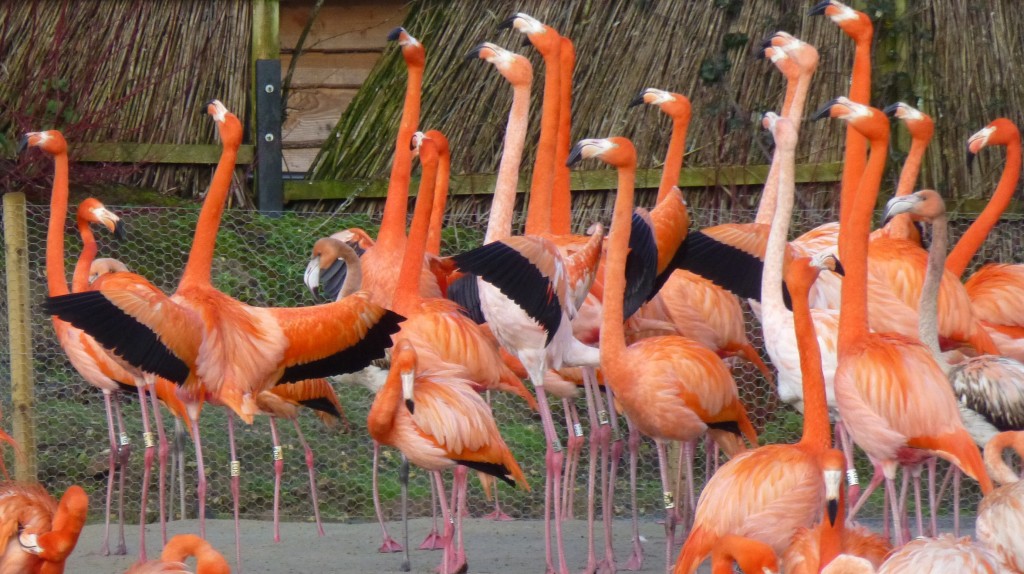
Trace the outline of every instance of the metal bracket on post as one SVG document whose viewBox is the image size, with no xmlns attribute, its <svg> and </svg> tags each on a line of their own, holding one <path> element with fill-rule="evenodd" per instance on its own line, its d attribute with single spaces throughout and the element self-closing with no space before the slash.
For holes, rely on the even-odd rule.
<svg viewBox="0 0 1024 574">
<path fill-rule="evenodd" d="M 255 133 L 256 155 L 256 177 L 258 205 L 260 211 L 268 215 L 275 215 L 283 210 L 282 146 L 281 137 L 282 112 L 281 85 L 281 63 L 279 59 L 258 59 L 255 63 L 256 85 L 256 124 Z"/>
</svg>

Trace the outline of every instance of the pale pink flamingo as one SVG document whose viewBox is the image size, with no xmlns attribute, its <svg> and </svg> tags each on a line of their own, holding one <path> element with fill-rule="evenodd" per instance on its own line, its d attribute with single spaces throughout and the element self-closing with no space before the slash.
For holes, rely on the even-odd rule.
<svg viewBox="0 0 1024 574">
<path fill-rule="evenodd" d="M 1003 450 L 1012 447 L 1020 458 L 1024 459 L 1024 431 L 999 433 L 985 445 L 984 452 L 985 463 L 993 479 L 1003 485 L 986 495 L 979 505 L 975 526 L 978 540 L 997 555 L 1006 567 L 1017 573 L 1024 573 L 1024 539 L 1020 534 L 1024 525 L 1024 482 L 1006 463 L 1003 457 Z"/>
</svg>

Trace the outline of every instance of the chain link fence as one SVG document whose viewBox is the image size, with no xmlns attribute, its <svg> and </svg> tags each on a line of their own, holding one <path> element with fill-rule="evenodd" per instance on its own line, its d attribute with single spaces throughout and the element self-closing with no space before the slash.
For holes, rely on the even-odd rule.
<svg viewBox="0 0 1024 574">
<path fill-rule="evenodd" d="M 28 207 L 39 478 L 51 492 L 61 492 L 72 483 L 82 485 L 90 494 L 93 519 L 102 519 L 109 447 L 102 394 L 85 383 L 69 364 L 55 338 L 50 320 L 41 307 L 46 293 L 45 254 L 47 206 Z M 229 210 L 223 216 L 212 277 L 215 286 L 249 304 L 265 306 L 309 305 L 315 302 L 301 281 L 314 239 L 348 227 L 362 227 L 375 234 L 379 220 L 369 216 L 285 213 L 271 218 L 251 211 Z M 329 521 L 366 521 L 374 518 L 371 494 L 371 442 L 364 423 L 374 396 L 363 387 L 334 384 L 344 410 L 345 421 L 329 429 L 307 410 L 298 420 L 314 452 L 322 515 Z M 100 257 L 114 257 L 170 293 L 184 267 L 199 209 L 143 207 L 112 208 L 125 221 L 130 238 L 120 243 L 99 229 Z M 503 509 L 514 517 L 539 518 L 543 511 L 543 437 L 538 418 L 516 397 L 493 395 L 494 416 L 534 490 L 516 493 L 500 485 Z M 270 430 L 266 418 L 257 418 L 255 425 L 235 428 L 242 470 L 241 511 L 246 518 L 271 518 L 274 480 Z M 800 436 L 801 418 L 792 408 L 778 403 L 775 392 L 751 364 L 733 360 L 733 371 L 763 444 L 795 441 Z M 231 516 L 226 419 L 221 409 L 207 407 L 201 419 L 209 484 L 208 516 Z M 312 505 L 302 448 L 290 424 L 280 424 L 285 467 L 281 514 L 287 520 L 312 520 Z M 136 394 L 118 396 L 133 451 L 127 468 L 126 513 L 129 523 L 138 520 L 142 466 L 142 431 Z M 1004 220 L 994 231 L 975 261 L 1024 262 L 1019 247 L 1024 241 L 1024 221 Z M 663 504 L 654 444 L 645 438 L 640 455 L 639 500 L 641 515 L 659 515 Z M 450 218 L 444 230 L 444 252 L 453 253 L 477 246 L 483 235 L 487 217 L 468 214 Z M 388 519 L 399 517 L 398 451 L 384 448 L 381 457 L 380 492 Z M 181 484 L 174 482 L 172 518 L 195 516 L 196 463 L 190 439 L 183 438 L 185 504 L 175 495 Z M 431 495 L 427 473 L 413 467 L 410 482 L 410 516 L 430 516 Z M 752 221 L 754 212 L 692 212 L 695 229 L 729 220 Z M 799 211 L 794 218 L 794 235 L 835 218 L 834 211 Z M 575 517 L 585 516 L 586 448 L 577 478 Z M 628 473 L 620 466 L 615 513 L 628 516 Z M 592 221 L 609 222 L 610 211 L 598 208 L 574 214 L 577 227 L 584 230 Z M 65 240 L 68 278 L 81 248 L 70 221 Z M 0 335 L 0 380 L 10 381 L 10 347 L 5 328 Z M 491 507 L 475 485 L 469 501 L 472 515 L 488 513 Z M 951 227 L 954 242 L 974 217 L 954 214 Z M 756 347 L 763 350 L 759 327 L 748 312 L 748 335 Z M 972 510 L 981 496 L 971 483 L 962 507 Z M 0 401 L 6 412 L 10 407 L 10 385 L 0 386 Z M 703 449 L 696 464 L 698 488 L 705 481 Z M 863 516 L 880 516 L 881 498 L 878 494 Z M 153 491 L 148 507 L 148 519 L 156 520 L 156 497 Z M 871 472 L 862 454 L 858 466 L 865 481 Z M 6 299 L 0 305 L 0 320 L 6 325 Z M 164 410 L 168 433 L 173 435 L 170 413 Z M 8 451 L 8 468 L 14 462 Z"/>
</svg>

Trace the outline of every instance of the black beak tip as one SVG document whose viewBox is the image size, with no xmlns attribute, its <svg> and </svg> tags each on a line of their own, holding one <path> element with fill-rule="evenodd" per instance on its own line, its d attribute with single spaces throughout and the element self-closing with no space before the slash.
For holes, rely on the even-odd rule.
<svg viewBox="0 0 1024 574">
<path fill-rule="evenodd" d="M 838 514 L 838 500 L 833 499 L 827 501 L 827 511 L 830 524 L 834 526 L 836 522 Z"/>
<path fill-rule="evenodd" d="M 200 115 L 204 115 L 208 114 L 209 106 L 215 102 L 217 100 L 213 99 L 209 99 L 211 100 L 206 101 L 203 105 L 200 112 Z"/>
<path fill-rule="evenodd" d="M 410 399 L 406 399 L 405 401 L 405 405 L 410 414 L 414 414 L 415 406 L 415 405 L 414 401 Z"/>
<path fill-rule="evenodd" d="M 898 103 L 887 106 L 883 111 L 886 115 L 890 117 L 894 117 L 895 113 L 899 108 L 899 104 Z"/>
<path fill-rule="evenodd" d="M 968 149 L 966 157 L 966 161 L 968 172 L 973 172 L 974 161 L 976 154 Z"/>
<path fill-rule="evenodd" d="M 571 167 L 583 159 L 582 156 L 582 146 L 576 143 L 571 150 L 566 162 L 566 167 Z"/>
<path fill-rule="evenodd" d="M 24 136 L 19 139 L 17 146 L 16 153 L 19 154 L 23 153 L 28 147 L 28 136 Z"/>
<path fill-rule="evenodd" d="M 830 111 L 832 107 L 836 104 L 837 100 L 831 100 L 824 105 L 820 108 L 812 115 L 811 119 L 816 121 L 828 116 Z"/>
<path fill-rule="evenodd" d="M 628 105 L 628 108 L 632 108 L 644 103 L 644 97 L 646 90 L 641 90 L 630 102 Z"/>
<path fill-rule="evenodd" d="M 502 21 L 498 26 L 498 31 L 502 30 L 511 29 L 515 20 L 517 17 L 515 14 Z"/>
<path fill-rule="evenodd" d="M 845 270 L 840 260 L 837 257 L 835 260 L 835 267 L 833 270 L 833 272 L 840 276 L 845 276 Z"/>
<path fill-rule="evenodd" d="M 118 221 L 115 225 L 113 233 L 115 238 L 122 241 L 127 239 L 126 227 L 123 221 Z"/>
<path fill-rule="evenodd" d="M 404 28 L 400 26 L 393 29 L 388 33 L 387 38 L 388 41 L 396 41 L 399 39 L 400 35 L 404 30 Z"/>
<path fill-rule="evenodd" d="M 468 52 L 466 54 L 463 61 L 468 62 L 472 60 L 479 59 L 482 50 L 484 46 L 484 43 L 479 44 Z"/>
<path fill-rule="evenodd" d="M 830 4 L 830 0 L 823 0 L 810 9 L 807 14 L 808 16 L 819 15 L 824 14 L 826 9 Z"/>
<path fill-rule="evenodd" d="M 762 40 L 762 41 L 759 46 L 762 50 L 771 46 L 772 44 L 772 40 L 773 40 L 775 36 L 774 34 Z"/>
<path fill-rule="evenodd" d="M 523 47 L 528 47 L 532 46 L 532 43 L 528 35 L 523 38 L 522 44 L 521 42 L 520 46 Z"/>
</svg>

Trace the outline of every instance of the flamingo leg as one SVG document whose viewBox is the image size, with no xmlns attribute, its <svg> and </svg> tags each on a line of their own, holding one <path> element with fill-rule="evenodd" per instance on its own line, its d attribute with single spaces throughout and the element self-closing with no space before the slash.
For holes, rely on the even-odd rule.
<svg viewBox="0 0 1024 574">
<path fill-rule="evenodd" d="M 403 545 L 405 553 L 404 560 L 400 567 L 401 572 L 409 572 L 411 569 L 411 561 L 409 551 L 408 520 L 408 496 L 409 464 L 407 459 L 403 456 L 399 469 L 399 476 L 402 502 L 401 509 L 403 528 Z M 321 526 L 320 531 L 320 536 L 324 535 L 323 531 Z"/>
<path fill-rule="evenodd" d="M 910 474 L 907 468 L 903 466 L 902 479 L 899 496 L 899 506 L 898 510 L 900 517 L 902 529 L 900 535 L 901 539 L 908 542 L 910 538 L 908 512 L 908 490 L 910 482 Z"/>
<path fill-rule="evenodd" d="M 643 549 L 640 538 L 639 529 L 637 482 L 638 458 L 640 443 L 640 434 L 628 416 L 626 419 L 629 431 L 628 441 L 629 455 L 632 526 L 633 535 L 632 542 L 632 552 L 624 568 L 631 571 L 637 571 L 641 569 L 643 564 Z"/>
<path fill-rule="evenodd" d="M 273 515 L 273 538 L 275 543 L 280 541 L 279 513 L 280 501 L 280 491 L 283 472 L 283 453 L 277 431 L 275 417 L 271 416 L 269 418 L 272 440 L 272 457 L 274 474 Z"/>
<path fill-rule="evenodd" d="M 119 396 L 115 394 L 113 402 L 114 411 L 118 427 L 120 447 L 119 452 L 120 467 L 119 472 L 118 514 L 119 526 L 117 547 L 114 553 L 116 555 L 127 555 L 127 550 L 125 539 L 124 498 L 126 476 L 131 450 L 130 439 L 125 427 L 120 406 Z"/>
<path fill-rule="evenodd" d="M 937 457 L 931 457 L 928 461 L 929 487 L 928 491 L 929 497 L 929 501 L 931 529 L 929 535 L 933 537 L 938 536 L 937 517 L 937 501 L 935 488 L 937 475 Z"/>
<path fill-rule="evenodd" d="M 600 425 L 597 416 L 597 410 L 591 376 L 584 369 L 584 392 L 586 401 L 589 423 L 591 431 L 590 435 L 588 459 L 587 520 L 588 542 L 588 557 L 584 572 L 589 573 L 596 572 L 598 567 L 596 558 L 594 528 L 595 518 L 595 488 L 597 477 L 597 466 L 601 450 L 600 439 Z"/>
<path fill-rule="evenodd" d="M 115 429 L 115 425 L 113 416 L 112 395 L 110 391 L 104 390 L 103 392 L 108 426 L 108 435 L 110 452 L 108 457 L 109 467 L 109 471 L 107 479 L 107 490 L 105 508 L 105 521 L 104 536 L 100 551 L 102 555 L 106 556 L 110 555 L 109 545 L 110 519 L 114 484 L 117 467 L 116 457 L 119 449 Z"/>
<path fill-rule="evenodd" d="M 136 389 L 139 396 L 141 415 L 143 427 L 144 459 L 143 476 L 141 488 L 141 494 L 139 528 L 140 537 L 139 548 L 139 562 L 145 562 L 147 558 L 145 544 L 145 537 L 146 515 L 149 487 L 156 444 L 150 428 L 146 397 L 146 389 L 144 384 L 137 384 Z"/>
<path fill-rule="evenodd" d="M 842 420 L 837 420 L 835 424 L 835 433 L 836 441 L 846 457 L 847 477 L 847 497 L 851 508 L 847 510 L 851 512 L 853 507 L 861 498 L 861 491 L 855 465 L 854 454 L 854 444 Z"/>
<path fill-rule="evenodd" d="M 197 483 L 198 513 L 200 532 L 200 537 L 206 539 L 205 520 L 205 509 L 207 486 L 207 482 L 198 421 L 198 417 L 192 408 L 187 408 L 187 415 L 191 420 L 191 425 L 194 444 L 197 460 Z M 183 464 L 180 460 L 178 464 Z"/>
<path fill-rule="evenodd" d="M 613 539 L 614 486 L 616 481 L 618 461 L 623 449 L 623 444 L 618 426 L 618 419 L 614 405 L 614 398 L 610 387 L 606 387 L 607 411 L 609 422 L 602 431 L 602 470 L 607 471 L 607 478 L 602 481 L 602 511 L 605 541 L 605 558 L 602 564 L 603 570 L 613 572 L 616 568 Z M 595 390 L 600 397 L 600 390 L 596 381 L 596 373 L 592 373 Z M 583 371 L 592 370 L 589 366 Z"/>
<path fill-rule="evenodd" d="M 672 560 L 672 551 L 676 519 L 675 508 L 675 499 L 671 488 L 671 484 L 668 477 L 668 466 L 667 447 L 665 442 L 660 440 L 655 440 L 659 463 L 659 468 L 663 487 L 665 510 L 666 508 L 665 525 L 666 540 L 665 561 L 666 573 L 671 572 Z"/>
<path fill-rule="evenodd" d="M 889 502 L 892 512 L 892 521 L 893 529 L 892 534 L 895 539 L 895 546 L 898 547 L 908 542 L 903 539 L 903 533 L 901 523 L 901 514 L 900 505 L 894 477 L 886 476 L 886 480 L 885 489 L 888 495 Z"/>
<path fill-rule="evenodd" d="M 443 543 L 442 539 L 439 535 L 437 525 L 438 508 L 437 489 L 433 480 L 430 481 L 431 489 L 432 526 L 430 531 L 421 544 L 417 549 L 424 550 L 436 550 L 443 549 Z"/>
<path fill-rule="evenodd" d="M 692 524 L 694 518 L 696 502 L 696 498 L 694 480 L 694 466 L 696 447 L 696 440 L 686 442 L 682 446 L 684 463 L 686 470 L 686 499 L 687 513 L 685 517 L 687 525 Z"/>
<path fill-rule="evenodd" d="M 923 518 L 921 491 L 921 475 L 922 467 L 919 465 L 913 469 L 912 476 L 914 487 L 914 491 L 916 518 L 917 524 L 918 536 L 925 536 Z"/>
<path fill-rule="evenodd" d="M 847 522 L 852 522 L 859 511 L 873 492 L 877 489 L 884 479 L 884 476 L 880 468 L 876 465 L 875 471 L 867 488 L 861 493 L 860 497 L 851 510 L 847 519 Z"/>
<path fill-rule="evenodd" d="M 950 465 L 954 468 L 953 481 L 953 500 L 954 522 L 954 537 L 960 537 L 960 493 L 962 472 L 954 465 Z"/>
<path fill-rule="evenodd" d="M 457 465 L 454 470 L 453 492 L 456 496 L 457 507 L 454 511 L 455 519 L 455 532 L 454 530 L 455 542 L 453 545 L 454 553 L 454 563 L 452 567 L 453 572 L 463 572 L 466 568 L 467 560 L 464 546 L 463 531 L 463 517 L 467 512 L 466 506 L 467 490 L 467 478 L 468 470 L 465 466 Z"/>
<path fill-rule="evenodd" d="M 240 521 L 239 517 L 240 507 L 239 501 L 240 489 L 240 462 L 237 456 L 234 433 L 234 415 L 229 409 L 227 412 L 230 464 L 230 488 L 233 499 L 233 509 L 235 528 L 236 556 L 236 562 L 238 573 L 242 571 L 240 531 Z"/>
<path fill-rule="evenodd" d="M 150 398 L 152 406 L 157 435 L 158 479 L 158 500 L 162 542 L 166 546 L 167 537 L 166 492 L 166 480 L 169 446 L 164 427 L 162 414 L 151 375 L 144 378 L 146 385 L 146 390 Z"/>
<path fill-rule="evenodd" d="M 176 465 L 171 465 L 177 467 L 177 475 L 179 478 L 178 487 L 179 491 L 180 519 L 184 521 L 187 517 L 185 498 L 184 449 L 184 440 L 185 431 L 184 427 L 179 420 L 175 417 L 175 455 L 177 459 Z"/>
<path fill-rule="evenodd" d="M 563 574 L 568 574 L 568 569 L 564 551 L 561 514 L 561 473 L 564 456 L 543 385 L 543 370 L 537 373 L 531 372 L 531 377 L 535 387 L 547 446 L 546 451 L 546 459 L 547 475 L 550 485 L 545 500 L 550 499 L 550 507 L 546 502 L 546 507 L 553 509 L 556 550 L 558 555 L 558 571 Z M 546 520 L 546 535 L 551 533 L 549 524 Z M 545 516 L 549 515 L 546 509 Z M 549 568 L 551 563 L 549 559 Z"/>
<path fill-rule="evenodd" d="M 576 478 L 580 453 L 584 441 L 582 426 L 579 419 L 579 414 L 574 402 L 563 397 L 563 409 L 566 413 L 567 428 L 566 461 L 563 486 L 563 508 L 562 513 L 564 519 L 571 519 L 574 515 L 574 501 L 576 489 Z"/>
<path fill-rule="evenodd" d="M 297 419 L 293 419 L 293 424 L 300 442 L 304 450 L 305 459 L 309 476 L 314 515 L 317 527 L 318 536 L 321 537 L 325 536 L 320 515 L 314 463 L 314 453 L 304 437 Z M 408 474 L 407 461 L 405 461 L 406 469 L 406 478 Z"/>
<path fill-rule="evenodd" d="M 374 440 L 373 457 L 372 480 L 372 493 L 375 511 L 382 531 L 382 543 L 378 550 L 379 553 L 390 553 L 403 551 L 401 545 L 390 537 L 386 528 L 380 501 L 378 484 L 379 460 L 380 444 Z"/>
<path fill-rule="evenodd" d="M 442 574 L 448 574 L 452 551 L 454 518 L 449 510 L 442 478 L 440 471 L 435 471 L 431 473 L 438 491 L 438 498 L 441 509 L 442 520 L 444 525 L 443 537 L 442 560 L 441 564 L 439 568 Z"/>
</svg>

